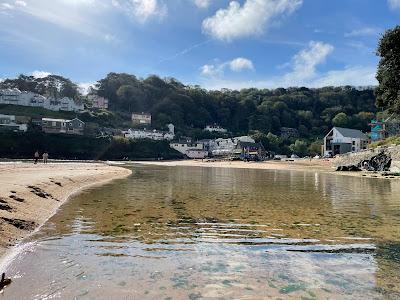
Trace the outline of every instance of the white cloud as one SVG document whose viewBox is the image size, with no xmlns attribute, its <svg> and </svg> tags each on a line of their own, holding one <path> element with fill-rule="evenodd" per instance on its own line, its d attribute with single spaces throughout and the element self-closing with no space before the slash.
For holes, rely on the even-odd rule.
<svg viewBox="0 0 400 300">
<path fill-rule="evenodd" d="M 194 0 L 195 5 L 200 8 L 208 8 L 208 7 L 210 4 L 210 0 Z"/>
<path fill-rule="evenodd" d="M 202 82 L 204 87 L 211 90 L 218 90 L 224 88 L 235 90 L 239 90 L 245 88 L 258 88 L 262 89 L 267 88 L 274 88 L 283 87 L 285 88 L 299 86 L 303 86 L 311 88 L 315 88 L 327 86 L 343 86 L 347 85 L 356 86 L 376 86 L 378 83 L 375 77 L 376 71 L 376 67 L 372 66 L 349 66 L 340 70 L 332 70 L 322 74 L 317 77 L 310 80 L 305 80 L 296 84 L 291 84 L 283 79 L 275 77 L 258 80 L 239 81 L 235 81 L 213 78 L 213 80 Z"/>
<path fill-rule="evenodd" d="M 321 42 L 311 41 L 306 48 L 300 51 L 292 57 L 291 61 L 285 64 L 285 68 L 290 68 L 290 70 L 281 76 L 272 76 L 268 78 L 244 81 L 229 80 L 216 76 L 210 80 L 206 80 L 201 84 L 209 89 L 222 89 L 220 88 L 238 89 L 254 87 L 259 88 L 275 88 L 282 87 L 305 86 L 309 87 L 338 86 L 351 85 L 356 86 L 377 85 L 375 77 L 376 71 L 376 66 L 346 66 L 344 69 L 332 70 L 322 73 L 318 71 L 318 66 L 325 62 L 334 49 L 332 45 Z M 217 66 L 213 65 L 209 65 L 207 70 L 210 75 L 221 74 L 215 71 L 227 64 L 227 63 Z"/>
<path fill-rule="evenodd" d="M 52 73 L 44 71 L 42 71 L 36 70 L 32 72 L 31 75 L 36 78 L 44 78 L 52 74 Z"/>
<path fill-rule="evenodd" d="M 348 32 L 343 35 L 346 37 L 352 37 L 369 36 L 378 36 L 381 31 L 379 28 L 369 27 L 365 27 L 360 29 L 359 29 Z"/>
<path fill-rule="evenodd" d="M 246 37 L 260 34 L 264 32 L 274 20 L 284 15 L 287 15 L 292 13 L 302 5 L 303 0 L 246 0 L 242 7 L 238 1 L 231 1 L 227 8 L 218 10 L 215 15 L 204 20 L 202 26 L 204 32 L 215 38 L 222 40 L 230 41 L 234 39 Z"/>
<path fill-rule="evenodd" d="M 388 3 L 391 9 L 400 9 L 400 0 L 388 0 Z"/>
<path fill-rule="evenodd" d="M 16 6 L 26 7 L 27 5 L 28 4 L 24 1 L 19 0 L 15 1 L 15 3 Z"/>
<path fill-rule="evenodd" d="M 112 0 L 111 2 L 113 6 L 119 8 L 127 14 L 131 16 L 137 21 L 141 23 L 145 23 L 147 21 L 151 18 L 157 18 L 162 19 L 167 15 L 168 11 L 167 7 L 162 0 Z"/>
<path fill-rule="evenodd" d="M 223 63 L 209 64 L 208 64 L 201 67 L 201 73 L 203 76 L 207 76 L 212 77 L 221 76 L 224 74 L 224 70 L 227 68 L 234 72 L 240 72 L 246 70 L 254 70 L 254 66 L 252 61 L 246 58 L 239 57 L 229 61 Z"/>
<path fill-rule="evenodd" d="M 205 76 L 211 76 L 211 77 L 219 75 L 223 72 L 223 69 L 220 67 L 222 66 L 210 65 L 205 65 L 201 67 L 201 74 Z"/>
<path fill-rule="evenodd" d="M 14 9 L 14 6 L 8 3 L 1 3 L 0 5 L 0 9 L 6 10 L 10 10 Z"/>
<path fill-rule="evenodd" d="M 288 82 L 288 83 L 292 82 L 294 84 L 297 82 L 301 82 L 307 79 L 314 77 L 316 74 L 316 67 L 322 63 L 324 63 L 329 54 L 333 53 L 334 47 L 331 45 L 326 43 L 320 42 L 311 41 L 307 48 L 303 49 L 292 58 L 292 71 L 284 76 L 284 80 Z"/>
<path fill-rule="evenodd" d="M 349 66 L 342 70 L 333 70 L 323 74 L 312 82 L 312 86 L 318 87 L 325 86 L 340 86 L 349 85 L 358 86 L 373 85 L 377 85 L 376 74 L 376 67 Z"/>
<path fill-rule="evenodd" d="M 254 70 L 254 68 L 253 64 L 251 60 L 245 58 L 239 57 L 229 62 L 230 69 L 235 72 L 239 72 L 246 69 L 250 70 Z"/>
</svg>

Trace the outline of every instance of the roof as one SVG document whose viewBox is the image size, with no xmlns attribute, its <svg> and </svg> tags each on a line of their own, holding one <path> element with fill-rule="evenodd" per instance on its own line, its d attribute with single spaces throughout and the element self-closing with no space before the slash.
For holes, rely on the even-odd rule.
<svg viewBox="0 0 400 300">
<path fill-rule="evenodd" d="M 243 142 L 239 141 L 240 146 L 245 147 L 250 147 L 259 148 L 263 149 L 264 148 L 262 144 L 263 143 L 257 143 L 247 142 Z"/>
<path fill-rule="evenodd" d="M 364 133 L 359 130 L 346 128 L 336 127 L 333 128 L 337 130 L 337 131 L 345 137 L 355 138 L 364 139 L 368 139 L 368 138 Z"/>
<path fill-rule="evenodd" d="M 42 121 L 57 122 L 69 122 L 70 120 L 61 119 L 47 118 L 42 118 Z"/>
</svg>

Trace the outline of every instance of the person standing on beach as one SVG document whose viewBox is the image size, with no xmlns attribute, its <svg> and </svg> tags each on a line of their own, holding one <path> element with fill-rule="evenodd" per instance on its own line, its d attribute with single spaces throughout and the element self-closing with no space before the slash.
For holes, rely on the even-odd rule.
<svg viewBox="0 0 400 300">
<path fill-rule="evenodd" d="M 39 157 L 39 153 L 37 150 L 34 155 L 34 164 L 37 164 L 38 161 L 40 156 Z"/>
<path fill-rule="evenodd" d="M 48 159 L 49 155 L 46 150 L 43 154 L 43 163 L 46 164 L 48 163 Z"/>
</svg>

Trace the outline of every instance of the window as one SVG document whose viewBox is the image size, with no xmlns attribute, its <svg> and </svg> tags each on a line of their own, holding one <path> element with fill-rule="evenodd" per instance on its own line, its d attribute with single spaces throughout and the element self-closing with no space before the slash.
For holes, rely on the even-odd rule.
<svg viewBox="0 0 400 300">
<path fill-rule="evenodd" d="M 352 141 L 352 145 L 354 146 L 355 145 L 355 141 Z"/>
</svg>

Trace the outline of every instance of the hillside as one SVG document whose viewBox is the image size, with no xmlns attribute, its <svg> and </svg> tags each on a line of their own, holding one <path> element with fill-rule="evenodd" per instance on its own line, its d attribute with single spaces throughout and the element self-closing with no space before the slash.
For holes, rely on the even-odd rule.
<svg viewBox="0 0 400 300">
<path fill-rule="evenodd" d="M 162 79 L 154 75 L 142 80 L 130 74 L 109 73 L 104 79 L 99 80 L 93 92 L 110 100 L 110 112 L 86 112 L 81 116 L 84 121 L 97 123 L 101 126 L 126 129 L 130 124 L 131 112 L 148 112 L 152 114 L 154 127 L 162 129 L 168 123 L 173 123 L 176 127 L 179 135 L 187 135 L 196 138 L 211 137 L 201 130 L 208 124 L 217 124 L 228 129 L 232 135 L 252 134 L 258 140 L 262 141 L 266 147 L 277 152 L 290 153 L 296 145 L 305 152 L 316 153 L 319 146 L 315 141 L 322 138 L 332 126 L 350 127 L 364 131 L 368 130 L 368 124 L 376 113 L 374 90 L 370 88 L 361 89 L 349 86 L 341 87 L 328 87 L 313 89 L 302 87 L 269 89 L 254 89 L 209 91 L 197 86 L 188 86 L 172 78 Z M 13 87 L 48 94 L 54 92 L 57 86 L 57 93 L 85 99 L 79 92 L 76 84 L 60 76 L 51 76 L 41 79 L 21 75 L 19 78 L 0 83 L 0 88 Z M 5 111 L 0 107 L 0 113 Z"/>
</svg>

